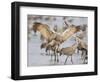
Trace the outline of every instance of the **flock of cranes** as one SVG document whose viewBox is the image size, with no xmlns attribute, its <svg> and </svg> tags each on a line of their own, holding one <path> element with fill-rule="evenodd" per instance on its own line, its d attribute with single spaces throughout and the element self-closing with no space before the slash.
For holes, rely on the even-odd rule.
<svg viewBox="0 0 100 82">
<path fill-rule="evenodd" d="M 80 50 L 82 54 L 81 55 L 82 60 L 83 58 L 83 63 L 87 63 L 84 61 L 86 61 L 88 57 L 87 55 L 88 51 L 86 42 L 83 41 L 80 37 L 75 35 L 76 33 L 82 31 L 80 27 L 80 26 L 73 25 L 69 25 L 65 20 L 65 22 L 67 28 L 64 32 L 60 33 L 53 31 L 55 30 L 50 29 L 50 28 L 47 24 L 43 24 L 39 22 L 34 22 L 33 27 L 32 25 L 32 30 L 36 33 L 37 31 L 40 32 L 40 33 L 45 40 L 45 42 L 43 42 L 40 46 L 41 50 L 43 48 L 45 48 L 45 52 L 49 54 L 50 55 L 51 55 L 51 58 L 54 57 L 54 61 L 57 62 L 59 62 L 59 60 L 58 56 L 65 55 L 66 55 L 66 59 L 64 63 L 65 64 L 67 63 L 67 59 L 68 59 L 70 55 L 72 64 L 74 64 L 72 56 L 73 56 L 73 54 L 74 56 L 76 49 L 78 54 Z M 61 46 L 62 44 L 63 43 L 69 39 L 71 37 L 73 37 L 75 39 L 75 43 L 73 44 L 69 47 L 62 48 Z M 52 51 L 53 53 L 53 54 L 52 56 L 51 54 Z"/>
</svg>

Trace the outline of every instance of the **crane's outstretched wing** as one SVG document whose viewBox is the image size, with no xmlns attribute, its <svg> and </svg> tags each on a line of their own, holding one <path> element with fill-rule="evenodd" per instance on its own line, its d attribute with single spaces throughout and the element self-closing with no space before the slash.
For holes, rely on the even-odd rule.
<svg viewBox="0 0 100 82">
<path fill-rule="evenodd" d="M 36 22 L 33 24 L 32 30 L 35 32 L 38 32 L 36 31 L 40 32 L 41 35 L 48 41 L 49 41 L 56 37 L 56 34 L 54 30 L 53 32 L 47 24 L 44 24 Z"/>
<path fill-rule="evenodd" d="M 78 32 L 79 30 L 80 32 L 80 26 L 70 25 L 72 26 L 68 26 L 70 27 L 64 31 L 61 36 L 63 40 L 62 39 L 63 42 L 67 40 L 69 38 L 74 34 Z"/>
</svg>

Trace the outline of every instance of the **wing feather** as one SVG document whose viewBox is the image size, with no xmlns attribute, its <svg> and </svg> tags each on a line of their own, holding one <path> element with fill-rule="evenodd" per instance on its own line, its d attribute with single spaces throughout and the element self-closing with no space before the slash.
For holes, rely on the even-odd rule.
<svg viewBox="0 0 100 82">
<path fill-rule="evenodd" d="M 55 33 L 55 32 L 52 28 L 52 31 L 49 26 L 46 24 L 37 23 L 40 25 L 35 25 L 37 24 L 36 22 L 34 26 L 33 24 L 33 30 L 36 29 L 34 30 L 40 32 L 41 35 L 48 41 L 54 37 Z"/>
<path fill-rule="evenodd" d="M 75 27 L 76 26 L 71 26 L 73 27 L 70 27 L 63 32 L 61 36 L 64 42 L 65 41 L 68 39 L 74 34 L 79 31 L 80 31 L 80 30 L 79 26 Z"/>
</svg>

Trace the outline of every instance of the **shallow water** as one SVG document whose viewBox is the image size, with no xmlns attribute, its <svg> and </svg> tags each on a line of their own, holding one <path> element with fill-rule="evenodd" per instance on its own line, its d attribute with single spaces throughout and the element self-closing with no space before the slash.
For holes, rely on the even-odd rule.
<svg viewBox="0 0 100 82">
<path fill-rule="evenodd" d="M 51 60 L 51 55 L 46 55 L 45 49 L 40 49 L 40 46 L 42 42 L 39 38 L 39 36 L 32 36 L 34 37 L 29 40 L 28 41 L 28 56 L 27 54 L 28 58 L 27 60 L 28 60 L 27 64 L 29 65 L 27 66 L 38 66 L 53 65 L 64 65 L 65 60 L 67 56 L 63 55 L 57 57 L 59 57 L 59 62 L 54 62 L 54 55 L 52 59 Z M 80 53 L 81 55 L 81 51 L 79 54 L 75 53 L 72 57 L 74 66 L 76 64 L 82 64 L 83 62 L 81 58 L 81 57 Z M 62 44 L 61 47 L 66 47 L 70 46 L 76 42 L 72 39 L 73 40 L 69 40 Z M 71 57 L 69 57 L 66 63 L 66 65 L 71 65 L 72 64 L 71 59 Z M 52 55 L 54 54 L 52 53 L 51 53 Z"/>
</svg>

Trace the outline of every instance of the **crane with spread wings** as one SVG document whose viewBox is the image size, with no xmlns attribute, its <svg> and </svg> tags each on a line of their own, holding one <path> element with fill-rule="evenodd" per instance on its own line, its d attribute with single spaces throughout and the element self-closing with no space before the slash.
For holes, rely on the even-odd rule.
<svg viewBox="0 0 100 82">
<path fill-rule="evenodd" d="M 65 41 L 69 39 L 72 35 L 80 31 L 80 26 L 70 25 L 65 21 L 66 26 L 68 27 L 64 32 L 60 33 L 55 32 L 52 28 L 51 30 L 50 28 L 47 24 L 43 24 L 38 22 L 35 22 L 33 25 L 32 29 L 36 34 L 37 31 L 40 32 L 40 33 L 45 39 L 48 44 L 48 46 L 50 46 L 54 47 L 55 45 L 55 51 L 54 52 L 56 53 L 60 45 L 61 44 Z M 55 56 L 55 62 L 56 60 L 56 54 Z"/>
<path fill-rule="evenodd" d="M 50 27 L 46 24 L 44 24 L 36 22 L 33 24 L 32 30 L 36 33 L 38 30 L 40 32 L 42 36 L 46 39 L 47 42 L 49 42 L 53 40 L 59 41 L 61 43 L 65 41 L 75 33 L 79 31 L 80 31 L 80 26 L 70 25 L 68 25 L 65 21 L 65 23 L 68 28 L 69 29 L 67 29 L 62 33 L 60 33 L 60 34 L 56 32 L 52 29 L 50 29 Z"/>
</svg>

